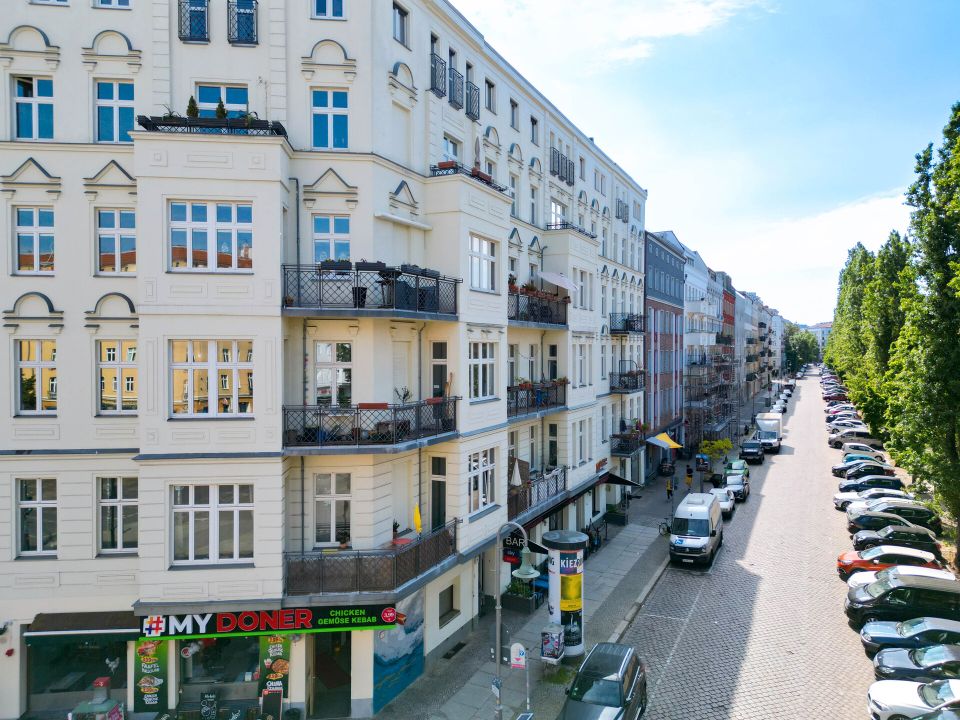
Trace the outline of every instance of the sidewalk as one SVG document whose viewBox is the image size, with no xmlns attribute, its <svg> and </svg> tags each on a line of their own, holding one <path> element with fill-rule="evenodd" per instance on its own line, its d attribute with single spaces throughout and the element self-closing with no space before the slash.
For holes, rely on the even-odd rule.
<svg viewBox="0 0 960 720">
<path fill-rule="evenodd" d="M 665 540 L 658 535 L 657 526 L 672 510 L 666 495 L 663 478 L 656 478 L 630 501 L 627 526 L 611 526 L 608 541 L 600 551 L 587 558 L 584 568 L 584 628 L 586 649 L 601 641 L 617 640 L 626 627 L 625 618 L 632 617 L 638 598 L 647 594 L 666 565 L 668 550 Z M 490 687 L 497 668 L 489 658 L 495 615 L 491 612 L 477 622 L 477 628 L 468 638 L 464 647 L 449 659 L 440 659 L 406 691 L 378 714 L 378 718 L 405 720 L 491 720 L 496 703 Z M 512 632 L 512 640 L 528 647 L 531 708 L 536 720 L 553 720 L 559 712 L 565 697 L 564 691 L 581 659 L 571 659 L 557 668 L 545 667 L 539 660 L 540 631 L 549 623 L 546 603 L 533 614 L 525 615 L 503 611 L 503 622 Z M 525 672 L 504 666 L 502 670 L 503 720 L 511 720 L 525 710 Z M 680 503 L 683 491 L 674 493 L 674 503 Z"/>
</svg>

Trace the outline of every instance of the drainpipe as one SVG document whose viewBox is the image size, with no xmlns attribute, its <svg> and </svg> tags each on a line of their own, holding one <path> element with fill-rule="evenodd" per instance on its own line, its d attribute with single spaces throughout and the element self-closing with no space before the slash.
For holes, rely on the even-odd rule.
<svg viewBox="0 0 960 720">
<path fill-rule="evenodd" d="M 305 461 L 303 455 L 300 458 L 300 493 L 301 509 L 300 513 L 301 519 L 301 554 L 305 554 L 305 544 L 306 546 L 305 535 L 306 531 L 305 524 Z"/>
<path fill-rule="evenodd" d="M 425 320 L 417 331 L 418 337 L 418 380 L 417 384 L 418 398 L 421 402 L 424 399 L 422 391 L 422 333 L 426 325 Z M 423 490 L 423 476 L 422 447 L 418 447 L 417 505 L 422 508 Z M 421 511 L 421 524 L 423 521 L 423 516 Z M 417 412 L 422 411 L 418 406 Z"/>
</svg>

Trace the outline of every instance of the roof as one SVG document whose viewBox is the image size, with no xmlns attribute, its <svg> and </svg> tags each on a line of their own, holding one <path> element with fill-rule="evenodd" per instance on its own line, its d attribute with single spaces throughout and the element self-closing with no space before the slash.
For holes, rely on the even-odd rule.
<svg viewBox="0 0 960 720">
<path fill-rule="evenodd" d="M 607 676 L 618 673 L 623 666 L 633 649 L 629 646 L 606 642 L 601 642 L 594 647 L 581 667 L 581 671 L 585 671 L 596 675 Z"/>
<path fill-rule="evenodd" d="M 960 632 L 960 621 L 951 620 L 935 617 L 923 617 L 924 624 L 933 629 L 948 630 L 958 632 Z M 921 576 L 906 576 L 909 577 L 923 577 Z M 943 582 L 954 582 L 952 581 L 940 581 Z"/>
<path fill-rule="evenodd" d="M 879 550 L 881 554 L 885 554 L 890 553 L 913 557 L 926 560 L 933 560 L 934 556 L 929 552 L 907 547 L 887 545 L 879 545 L 872 549 Z M 938 581 L 945 582 L 956 584 L 957 592 L 960 592 L 960 584 L 953 581 Z"/>
</svg>

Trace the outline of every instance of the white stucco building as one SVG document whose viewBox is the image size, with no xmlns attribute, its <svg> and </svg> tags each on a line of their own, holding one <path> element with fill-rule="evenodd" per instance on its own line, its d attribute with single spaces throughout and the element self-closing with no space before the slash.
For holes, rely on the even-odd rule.
<svg viewBox="0 0 960 720">
<path fill-rule="evenodd" d="M 367 3 L 335 0 L 8 0 L 0 27 L 0 214 L 7 232 L 0 287 L 7 346 L 0 356 L 0 408 L 0 612 L 0 699 L 0 719 L 69 710 L 90 697 L 94 678 L 109 677 L 112 696 L 136 711 L 198 707 L 202 693 L 217 690 L 221 706 L 255 703 L 264 682 L 284 682 L 286 703 L 313 717 L 370 717 L 467 632 L 496 591 L 494 533 L 507 518 L 524 524 L 535 539 L 547 528 L 588 528 L 622 498 L 617 476 L 643 478 L 641 444 L 625 428 L 644 414 L 644 214 L 646 192 L 508 64 L 456 10 L 442 0 Z M 266 676 L 265 656 L 287 660 Z M 184 119 L 192 96 L 200 119 Z"/>
</svg>

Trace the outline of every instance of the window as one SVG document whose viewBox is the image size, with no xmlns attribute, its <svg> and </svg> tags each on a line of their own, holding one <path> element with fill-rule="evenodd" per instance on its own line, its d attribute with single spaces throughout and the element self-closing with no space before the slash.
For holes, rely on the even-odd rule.
<svg viewBox="0 0 960 720">
<path fill-rule="evenodd" d="M 134 477 L 107 477 L 99 479 L 99 491 L 100 551 L 108 553 L 113 552 L 127 552 L 138 549 L 138 479 Z"/>
<path fill-rule="evenodd" d="M 508 344 L 508 372 L 507 385 L 512 387 L 517 384 L 517 360 L 519 353 L 519 346 L 515 344 Z"/>
<path fill-rule="evenodd" d="M 316 376 L 316 404 L 323 406 L 350 406 L 352 401 L 352 344 L 340 342 L 335 343 L 327 342 L 316 343 L 316 358 L 315 362 Z"/>
<path fill-rule="evenodd" d="M 443 143 L 443 155 L 444 159 L 459 162 L 461 154 L 460 149 L 461 149 L 460 142 L 444 134 Z"/>
<path fill-rule="evenodd" d="M 528 444 L 529 460 L 531 468 L 537 468 L 537 433 L 538 431 L 536 425 L 529 426 Z"/>
<path fill-rule="evenodd" d="M 561 203 L 560 203 L 555 200 L 551 199 L 550 216 L 550 224 L 561 224 L 565 222 L 567 218 L 567 207 Z"/>
<path fill-rule="evenodd" d="M 538 346 L 534 344 L 529 344 L 528 349 L 527 362 L 528 366 L 527 371 L 527 376 L 532 382 L 543 376 L 538 370 L 538 365 L 537 361 L 538 353 Z"/>
<path fill-rule="evenodd" d="M 253 344 L 251 340 L 173 340 L 171 344 L 171 408 L 173 416 L 226 416 L 249 415 L 253 414 Z"/>
<path fill-rule="evenodd" d="M 487 159 L 485 162 L 485 171 L 492 179 L 496 180 L 497 175 L 497 171 L 496 164 L 491 160 Z"/>
<path fill-rule="evenodd" d="M 31 0 L 31 4 L 37 4 L 60 5 L 65 6 L 69 4 L 69 0 Z"/>
<path fill-rule="evenodd" d="M 608 421 L 607 419 L 608 415 L 606 406 L 601 406 L 601 444 L 605 444 L 608 440 L 609 436 L 608 429 Z"/>
<path fill-rule="evenodd" d="M 312 90 L 313 147 L 319 149 L 336 149 L 348 147 L 348 92 L 344 90 Z"/>
<path fill-rule="evenodd" d="M 98 209 L 96 213 L 97 225 L 97 247 L 98 263 L 97 270 L 99 274 L 135 273 L 136 267 L 135 210 Z"/>
<path fill-rule="evenodd" d="M 253 513 L 254 490 L 252 484 L 226 484 L 222 485 L 173 485 L 173 564 L 188 564 L 210 562 L 232 562 L 252 559 L 254 546 Z"/>
<path fill-rule="evenodd" d="M 580 308 L 589 309 L 591 296 L 590 287 L 590 277 L 587 271 L 579 271 L 578 304 Z"/>
<path fill-rule="evenodd" d="M 314 215 L 313 220 L 313 234 L 314 262 L 318 263 L 324 260 L 350 260 L 350 218 L 341 216 Z"/>
<path fill-rule="evenodd" d="M 496 251 L 497 244 L 493 241 L 471 235 L 470 256 L 470 279 L 472 289 L 492 292 L 497 290 L 496 274 L 497 272 Z"/>
<path fill-rule="evenodd" d="M 518 205 L 517 192 L 519 180 L 516 175 L 511 174 L 509 177 L 509 192 L 511 200 L 510 216 L 515 218 L 518 217 Z"/>
<path fill-rule="evenodd" d="M 394 2 L 392 12 L 393 36 L 395 40 L 406 46 L 408 45 L 408 24 L 409 12 Z"/>
<path fill-rule="evenodd" d="M 209 85 L 203 84 L 197 86 L 197 105 L 200 118 L 215 118 L 218 104 L 222 101 L 228 117 L 233 118 L 239 117 L 249 112 L 248 90 L 246 86 Z"/>
<path fill-rule="evenodd" d="M 131 7 L 131 0 L 95 0 L 95 7 L 104 8 L 109 8 L 118 9 Z"/>
<path fill-rule="evenodd" d="M 438 593 L 438 623 L 441 628 L 460 613 L 456 606 L 455 597 L 455 585 L 451 585 Z"/>
<path fill-rule="evenodd" d="M 532 116 L 530 119 L 530 138 L 531 142 L 535 145 L 539 145 L 539 127 L 538 120 Z"/>
<path fill-rule="evenodd" d="M 315 491 L 315 547 L 349 542 L 351 529 L 350 517 L 351 497 L 351 473 L 318 473 L 314 475 Z"/>
<path fill-rule="evenodd" d="M 57 409 L 57 393 L 56 342 L 52 340 L 21 340 L 16 343 L 17 349 L 18 398 L 17 407 L 17 415 L 38 414 L 55 414 Z"/>
<path fill-rule="evenodd" d="M 138 406 L 137 356 L 137 341 L 105 340 L 98 342 L 98 358 L 97 362 L 99 382 L 98 397 L 98 414 L 135 414 Z"/>
<path fill-rule="evenodd" d="M 468 512 L 472 513 L 480 510 L 494 503 L 494 496 L 496 479 L 495 448 L 472 453 L 468 457 Z"/>
<path fill-rule="evenodd" d="M 48 207 L 15 207 L 17 272 L 23 274 L 54 273 L 54 210 Z"/>
<path fill-rule="evenodd" d="M 496 91 L 495 84 L 489 80 L 485 78 L 485 108 L 495 114 L 496 112 Z"/>
<path fill-rule="evenodd" d="M 19 541 L 19 555 L 32 555 L 56 554 L 57 546 L 57 480 L 52 478 L 34 479 L 18 479 Z"/>
<path fill-rule="evenodd" d="M 228 42 L 243 45 L 252 45 L 257 44 L 257 0 L 228 0 L 227 6 L 228 18 L 227 22 L 228 28 Z"/>
<path fill-rule="evenodd" d="M 132 142 L 129 133 L 133 128 L 134 114 L 133 102 L 134 98 L 134 84 L 130 82 L 104 81 L 96 81 L 96 141 L 101 143 Z"/>
<path fill-rule="evenodd" d="M 519 129 L 519 108 L 518 104 L 515 100 L 511 99 L 510 102 L 510 124 L 511 128 L 515 129 Z"/>
<path fill-rule="evenodd" d="M 530 223 L 536 226 L 537 222 L 538 213 L 537 209 L 539 203 L 538 198 L 538 188 L 531 185 L 530 194 Z"/>
<path fill-rule="evenodd" d="M 325 19 L 342 19 L 344 16 L 344 0 L 313 0 L 313 17 Z"/>
<path fill-rule="evenodd" d="M 551 467 L 558 467 L 558 425 L 553 423 L 548 424 L 547 464 Z"/>
<path fill-rule="evenodd" d="M 547 365 L 548 379 L 553 380 L 558 379 L 558 345 L 554 344 L 549 344 L 548 348 Z"/>
<path fill-rule="evenodd" d="M 581 180 L 585 180 L 585 168 L 586 164 L 585 162 L 585 158 L 581 156 L 579 159 L 579 176 Z"/>
<path fill-rule="evenodd" d="M 209 38 L 207 21 L 209 0 L 181 0 L 179 8 L 179 36 L 182 41 L 189 41 L 206 42 Z"/>
<path fill-rule="evenodd" d="M 14 79 L 15 85 L 15 139 L 26 140 L 53 139 L 53 82 L 51 78 L 19 77 Z"/>
<path fill-rule="evenodd" d="M 487 342 L 470 342 L 469 347 L 469 366 L 470 400 L 494 398 L 496 394 L 495 369 L 496 364 L 495 351 L 495 344 Z"/>
<path fill-rule="evenodd" d="M 199 270 L 212 272 L 252 269 L 252 205 L 236 203 L 181 202 L 174 200 L 169 207 L 170 235 L 170 266 L 172 270 L 183 271 Z M 211 267 L 208 248 L 211 237 L 215 239 L 216 265 Z"/>
</svg>

